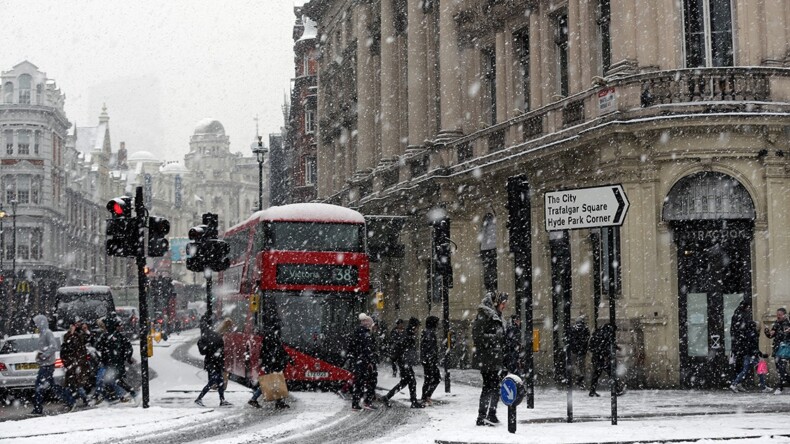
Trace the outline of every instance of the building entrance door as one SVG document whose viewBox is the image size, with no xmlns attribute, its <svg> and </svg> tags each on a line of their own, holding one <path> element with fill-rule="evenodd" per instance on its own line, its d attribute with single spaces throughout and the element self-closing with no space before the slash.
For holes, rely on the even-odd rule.
<svg viewBox="0 0 790 444">
<path fill-rule="evenodd" d="M 751 240 L 753 232 L 753 221 L 724 220 L 720 221 L 697 221 L 673 223 L 677 249 L 680 338 L 680 376 L 682 386 L 690 388 L 713 388 L 725 386 L 731 380 L 733 368 L 730 364 L 731 346 L 730 326 L 733 313 L 742 300 L 751 301 Z"/>
</svg>

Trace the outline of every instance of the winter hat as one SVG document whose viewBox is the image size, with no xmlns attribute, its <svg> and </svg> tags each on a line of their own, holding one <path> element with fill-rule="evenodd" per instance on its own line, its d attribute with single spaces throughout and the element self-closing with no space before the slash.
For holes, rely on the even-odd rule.
<svg viewBox="0 0 790 444">
<path fill-rule="evenodd" d="M 498 305 L 504 302 L 507 302 L 509 297 L 510 296 L 506 293 L 503 292 L 495 294 L 492 300 L 494 303 L 494 305 Z"/>
<path fill-rule="evenodd" d="M 365 313 L 360 313 L 358 317 L 361 323 L 366 326 L 372 326 L 374 323 L 373 319 Z"/>
<path fill-rule="evenodd" d="M 426 320 L 426 328 L 430 329 L 434 329 L 438 326 L 439 320 L 439 318 L 435 316 L 429 316 Z"/>
<path fill-rule="evenodd" d="M 415 317 L 411 317 L 408 322 L 408 327 L 411 328 L 415 328 L 419 326 L 420 325 L 420 321 Z"/>
</svg>

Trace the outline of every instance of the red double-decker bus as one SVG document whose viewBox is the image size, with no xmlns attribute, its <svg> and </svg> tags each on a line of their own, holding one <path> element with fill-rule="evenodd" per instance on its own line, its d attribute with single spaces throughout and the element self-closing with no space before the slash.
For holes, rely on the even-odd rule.
<svg viewBox="0 0 790 444">
<path fill-rule="evenodd" d="M 273 207 L 255 213 L 244 222 L 228 229 L 222 238 L 230 244 L 231 267 L 219 276 L 218 297 L 221 313 L 232 318 L 236 328 L 225 336 L 226 369 L 237 379 L 251 383 L 258 378 L 260 341 L 264 322 L 274 310 L 282 325 L 282 338 L 294 364 L 286 367 L 285 376 L 288 381 L 316 385 L 349 381 L 353 375 L 342 367 L 347 342 L 358 322 L 357 317 L 369 293 L 369 260 L 365 250 L 365 220 L 359 212 L 328 204 L 307 203 Z"/>
</svg>

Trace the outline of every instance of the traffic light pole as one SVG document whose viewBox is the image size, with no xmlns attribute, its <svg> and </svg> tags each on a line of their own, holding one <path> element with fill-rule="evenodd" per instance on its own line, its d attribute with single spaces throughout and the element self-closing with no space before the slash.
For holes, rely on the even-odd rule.
<svg viewBox="0 0 790 444">
<path fill-rule="evenodd" d="M 149 380 L 148 357 L 148 343 L 149 325 L 145 270 L 146 260 L 144 244 L 144 235 L 145 223 L 147 217 L 143 199 L 143 187 L 136 187 L 135 201 L 135 209 L 139 236 L 140 234 L 139 247 L 136 256 L 136 261 L 138 276 L 139 306 L 140 316 L 140 344 L 141 366 L 142 390 L 142 408 L 149 408 Z"/>
<path fill-rule="evenodd" d="M 206 283 L 206 295 L 207 309 L 206 307 L 207 318 L 211 319 L 213 311 L 212 310 L 213 301 L 212 300 L 212 276 L 213 272 L 208 269 L 203 273 L 205 273 Z"/>
</svg>

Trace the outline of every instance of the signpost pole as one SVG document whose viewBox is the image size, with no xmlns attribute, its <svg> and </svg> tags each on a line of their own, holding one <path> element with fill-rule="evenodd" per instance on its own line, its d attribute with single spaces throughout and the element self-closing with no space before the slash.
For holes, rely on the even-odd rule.
<svg viewBox="0 0 790 444">
<path fill-rule="evenodd" d="M 149 408 L 149 379 L 148 356 L 148 340 L 149 328 L 148 307 L 145 268 L 146 261 L 144 241 L 144 234 L 145 222 L 147 218 L 146 209 L 144 204 L 143 191 L 143 187 L 136 187 L 136 191 L 134 204 L 140 237 L 138 239 L 139 247 L 136 256 L 136 261 L 138 277 L 138 286 L 140 321 L 140 344 L 141 366 L 142 392 L 142 408 Z"/>
<path fill-rule="evenodd" d="M 609 316 L 613 336 L 610 345 L 610 359 L 611 395 L 611 421 L 612 425 L 617 425 L 618 416 L 617 397 L 617 387 L 618 383 L 617 370 L 616 347 L 616 320 L 615 297 L 617 290 L 617 276 L 619 276 L 619 259 L 615 250 L 616 236 L 614 227 L 606 227 L 606 234 L 608 241 L 608 254 L 609 262 L 607 265 L 610 269 L 608 284 L 609 308 Z"/>
</svg>

